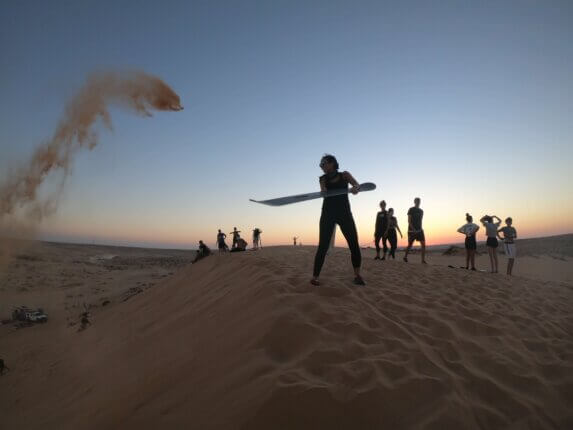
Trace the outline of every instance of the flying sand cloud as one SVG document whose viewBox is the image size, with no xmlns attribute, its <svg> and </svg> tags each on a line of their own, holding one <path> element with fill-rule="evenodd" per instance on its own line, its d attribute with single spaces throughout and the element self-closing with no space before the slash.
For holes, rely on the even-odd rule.
<svg viewBox="0 0 573 430">
<path fill-rule="evenodd" d="M 99 119 L 107 128 L 112 129 L 111 117 L 108 109 L 111 104 L 125 108 L 143 116 L 152 116 L 151 110 L 168 111 L 182 110 L 179 96 L 165 83 L 159 78 L 140 71 L 118 73 L 114 72 L 97 73 L 90 75 L 85 83 L 66 105 L 64 114 L 51 138 L 37 147 L 27 163 L 12 170 L 0 184 L 0 220 L 13 214 L 20 209 L 25 209 L 26 218 L 38 221 L 56 210 L 58 199 L 62 191 L 65 178 L 69 175 L 74 158 L 77 152 L 84 148 L 91 150 L 98 144 L 98 136 L 94 126 Z M 49 174 L 58 170 L 64 171 L 64 178 L 56 190 L 51 191 L 50 196 L 40 201 L 37 191 Z"/>
</svg>

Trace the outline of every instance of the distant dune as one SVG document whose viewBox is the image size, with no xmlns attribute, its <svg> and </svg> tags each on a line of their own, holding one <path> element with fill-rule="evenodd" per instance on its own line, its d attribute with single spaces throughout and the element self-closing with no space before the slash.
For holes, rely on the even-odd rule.
<svg viewBox="0 0 573 430">
<path fill-rule="evenodd" d="M 573 234 L 568 234 L 564 235 L 561 235 L 546 237 L 526 239 L 520 239 L 516 240 L 516 245 L 520 256 L 539 256 L 544 255 L 565 257 L 563 256 L 573 257 Z M 478 242 L 478 252 L 487 252 L 485 242 Z M 449 245 L 439 245 L 437 246 L 429 247 L 430 250 L 440 250 L 447 249 Z M 461 248 L 465 247 L 463 243 L 452 245 Z M 499 248 L 500 253 L 503 253 L 503 248 L 501 245 Z"/>
<path fill-rule="evenodd" d="M 17 261 L 49 285 L 15 292 L 18 279 L 26 281 L 25 274 L 11 266 L 0 296 L 12 300 L 49 303 L 51 320 L 46 324 L 16 330 L 10 325 L 0 326 L 0 356 L 11 369 L 0 377 L 0 417 L 4 428 L 83 429 L 189 428 L 194 429 L 538 429 L 573 428 L 573 286 L 565 283 L 452 269 L 441 263 L 423 267 L 413 255 L 409 262 L 372 260 L 371 251 L 364 251 L 364 287 L 353 286 L 348 251 L 340 248 L 329 253 L 319 288 L 308 285 L 315 247 L 273 247 L 254 252 L 209 257 L 193 265 L 186 264 L 188 254 L 171 254 L 176 264 L 170 265 L 168 251 L 159 260 L 138 250 L 119 259 L 90 260 L 93 250 L 60 250 L 50 266 L 47 250 L 21 254 L 45 259 L 39 262 L 25 258 Z M 81 299 L 91 301 L 89 327 L 77 330 Z M 83 285 L 65 287 L 53 280 L 67 270 L 74 279 L 84 279 Z M 136 282 L 147 284 L 137 294 L 124 295 Z M 101 281 L 115 282 L 116 276 L 124 280 L 111 288 Z M 109 249 L 96 255 L 114 254 Z M 111 303 L 102 306 L 104 295 Z M 98 295 L 94 288 L 107 289 Z"/>
</svg>

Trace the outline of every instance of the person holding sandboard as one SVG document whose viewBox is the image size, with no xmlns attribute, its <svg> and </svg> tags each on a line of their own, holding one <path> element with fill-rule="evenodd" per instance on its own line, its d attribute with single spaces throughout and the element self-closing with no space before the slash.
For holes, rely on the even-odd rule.
<svg viewBox="0 0 573 430">
<path fill-rule="evenodd" d="M 366 285 L 360 274 L 361 260 L 361 255 L 355 223 L 351 211 L 348 193 L 324 198 L 320 220 L 319 245 L 315 257 L 313 273 L 311 284 L 316 286 L 320 285 L 318 278 L 324 262 L 336 224 L 338 224 L 347 242 L 351 252 L 351 259 L 355 274 L 354 283 L 358 285 Z M 348 171 L 338 172 L 339 166 L 336 159 L 333 155 L 327 154 L 321 158 L 320 166 L 324 173 L 319 179 L 321 193 L 336 189 L 348 189 L 349 184 L 353 186 L 349 191 L 356 195 L 360 190 L 360 185 Z"/>
</svg>

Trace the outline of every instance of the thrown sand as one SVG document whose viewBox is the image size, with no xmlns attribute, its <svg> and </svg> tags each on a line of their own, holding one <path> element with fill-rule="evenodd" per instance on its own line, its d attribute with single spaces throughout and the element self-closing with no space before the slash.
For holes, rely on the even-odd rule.
<svg viewBox="0 0 573 430">
<path fill-rule="evenodd" d="M 0 326 L 0 354 L 12 369 L 0 378 L 0 415 L 5 428 L 102 429 L 181 428 L 204 429 L 422 429 L 573 428 L 573 290 L 568 284 L 450 269 L 446 266 L 416 264 L 420 256 L 413 255 L 409 264 L 396 261 L 377 262 L 365 251 L 364 272 L 367 287 L 353 287 L 348 250 L 336 249 L 327 258 L 319 289 L 308 284 L 315 247 L 276 247 L 254 252 L 209 257 L 195 265 L 183 267 L 165 280 L 124 302 L 116 300 L 107 306 L 92 309 L 92 325 L 80 332 L 66 324 L 64 309 L 52 308 L 54 319 L 47 324 L 14 331 Z"/>
</svg>

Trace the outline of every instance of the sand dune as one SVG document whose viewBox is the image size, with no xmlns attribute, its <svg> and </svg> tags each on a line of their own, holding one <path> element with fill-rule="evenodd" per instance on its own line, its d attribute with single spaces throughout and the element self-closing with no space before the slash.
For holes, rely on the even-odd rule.
<svg viewBox="0 0 573 430">
<path fill-rule="evenodd" d="M 174 275 L 124 302 L 117 300 L 106 306 L 92 309 L 92 325 L 80 332 L 65 323 L 64 310 L 53 309 L 54 319 L 47 324 L 14 331 L 0 327 L 0 353 L 12 370 L 0 378 L 0 414 L 6 428 L 102 429 L 109 428 L 278 429 L 334 428 L 347 429 L 420 429 L 573 428 L 573 288 L 564 284 L 501 276 L 394 261 L 382 263 L 364 259 L 366 287 L 352 286 L 348 250 L 336 249 L 327 259 L 319 289 L 308 284 L 315 247 L 278 247 L 234 255 L 214 256 L 176 271 Z"/>
</svg>

